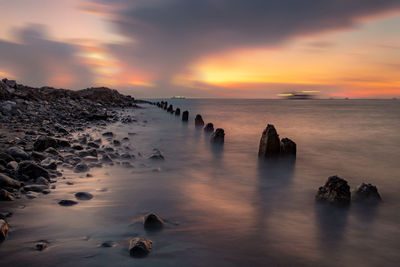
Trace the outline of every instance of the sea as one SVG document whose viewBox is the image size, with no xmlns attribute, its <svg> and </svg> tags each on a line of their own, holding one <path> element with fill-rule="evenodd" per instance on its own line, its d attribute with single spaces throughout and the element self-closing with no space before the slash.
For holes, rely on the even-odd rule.
<svg viewBox="0 0 400 267">
<path fill-rule="evenodd" d="M 19 200 L 12 203 L 0 203 L 0 211 L 12 210 L 13 214 L 9 219 L 10 231 L 7 240 L 0 244 L 0 266 L 400 266 L 400 100 L 339 100 L 193 99 L 151 99 L 151 101 L 167 101 L 176 108 L 190 111 L 188 122 L 153 105 L 143 104 L 141 109 L 120 111 L 135 118 L 137 122 L 112 124 L 100 129 L 92 128 L 84 130 L 96 137 L 107 131 L 113 131 L 119 141 L 128 136 L 129 141 L 119 148 L 129 150 L 135 157 L 129 160 L 131 167 L 116 159 L 114 165 L 91 169 L 92 178 L 63 169 L 63 178 L 57 178 L 56 189 L 47 195 L 40 194 L 33 200 Z M 377 205 L 354 203 L 346 208 L 317 203 L 314 198 L 319 188 L 334 174 L 345 179 L 353 190 L 363 182 L 376 185 L 383 201 Z M 258 159 L 258 148 L 261 135 L 267 124 L 273 124 L 281 138 L 288 137 L 298 145 L 296 161 L 266 161 Z M 205 123 L 213 123 L 215 128 L 224 128 L 226 141 L 221 147 L 211 143 L 209 134 L 194 126 L 195 115 L 200 113 Z M 151 239 L 153 247 L 147 258 L 130 258 L 128 250 L 129 240 L 137 236 Z M 151 212 L 159 214 L 167 222 L 161 231 L 149 232 L 144 229 L 142 221 L 144 215 Z M 95 197 L 71 207 L 62 207 L 57 204 L 60 199 L 74 199 L 74 193 L 82 191 L 91 193 Z M 50 245 L 43 251 L 35 251 L 35 243 L 45 239 Z M 154 149 L 161 150 L 165 160 L 148 159 Z M 105 248 L 104 241 L 112 245 Z"/>
</svg>

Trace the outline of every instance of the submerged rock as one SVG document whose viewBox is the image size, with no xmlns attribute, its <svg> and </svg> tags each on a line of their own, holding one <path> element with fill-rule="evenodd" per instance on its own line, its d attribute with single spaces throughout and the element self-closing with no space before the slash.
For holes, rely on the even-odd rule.
<svg viewBox="0 0 400 267">
<path fill-rule="evenodd" d="M 71 200 L 62 200 L 58 202 L 59 205 L 64 206 L 72 206 L 78 204 L 78 202 Z"/>
<path fill-rule="evenodd" d="M 6 238 L 8 231 L 8 225 L 6 221 L 2 219 L 0 219 L 0 241 L 2 241 Z M 150 244 L 150 249 L 151 247 L 151 242 Z"/>
<path fill-rule="evenodd" d="M 182 121 L 188 121 L 189 116 L 189 112 L 188 111 L 184 111 L 182 114 Z"/>
<path fill-rule="evenodd" d="M 75 197 L 79 200 L 89 200 L 93 198 L 93 195 L 87 192 L 79 192 L 75 194 Z"/>
<path fill-rule="evenodd" d="M 279 136 L 273 124 L 268 124 L 265 130 L 263 131 L 259 146 L 259 154 L 258 152 L 259 157 L 266 158 L 276 157 L 279 156 L 280 152 L 280 143 Z"/>
<path fill-rule="evenodd" d="M 349 205 L 351 201 L 351 197 L 350 188 L 346 180 L 342 179 L 337 176 L 330 176 L 324 186 L 320 187 L 316 196 L 316 201 L 322 201 L 338 205 Z"/>
<path fill-rule="evenodd" d="M 175 111 L 175 115 L 178 116 L 179 116 L 181 112 L 180 108 L 177 108 Z"/>
<path fill-rule="evenodd" d="M 144 225 L 145 229 L 150 230 L 158 230 L 162 229 L 165 223 L 163 219 L 158 215 L 153 213 L 151 213 L 144 216 Z"/>
<path fill-rule="evenodd" d="M 41 251 L 43 250 L 47 247 L 48 243 L 46 240 L 41 240 L 37 242 L 35 246 L 35 249 L 39 251 Z"/>
<path fill-rule="evenodd" d="M 214 127 L 212 123 L 207 123 L 205 127 L 204 126 L 204 131 L 208 133 L 210 133 L 214 132 Z"/>
<path fill-rule="evenodd" d="M 130 256 L 139 258 L 147 256 L 150 252 L 152 247 L 152 241 L 148 239 L 140 237 L 136 237 L 132 239 L 131 238 L 129 248 Z"/>
<path fill-rule="evenodd" d="M 153 149 L 153 153 L 148 157 L 149 159 L 158 160 L 164 160 L 165 158 L 163 154 L 160 150 L 156 149 Z"/>
<path fill-rule="evenodd" d="M 212 143 L 223 144 L 224 142 L 224 138 L 225 134 L 223 129 L 221 128 L 217 128 L 213 134 L 211 135 L 210 140 Z"/>
<path fill-rule="evenodd" d="M 204 122 L 201 115 L 199 114 L 197 114 L 195 118 L 195 126 L 198 127 L 202 127 L 204 126 Z"/>
<path fill-rule="evenodd" d="M 353 194 L 353 199 L 354 201 L 365 202 L 379 202 L 382 200 L 377 188 L 377 187 L 371 184 L 362 183 L 361 185 L 357 187 L 357 188 Z"/>
<path fill-rule="evenodd" d="M 26 176 L 31 179 L 35 180 L 39 177 L 43 177 L 47 179 L 51 178 L 50 177 L 49 172 L 45 169 L 30 161 L 24 161 L 20 163 L 17 170 L 18 172 L 21 176 Z"/>
</svg>

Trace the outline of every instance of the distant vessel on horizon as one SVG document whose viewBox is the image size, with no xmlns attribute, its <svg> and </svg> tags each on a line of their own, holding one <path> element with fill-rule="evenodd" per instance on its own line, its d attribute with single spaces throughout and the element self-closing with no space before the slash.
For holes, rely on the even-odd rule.
<svg viewBox="0 0 400 267">
<path fill-rule="evenodd" d="M 279 94 L 277 95 L 283 97 L 287 99 L 294 100 L 300 99 L 302 100 L 313 99 L 314 97 L 314 93 L 316 93 L 319 91 L 303 91 L 299 92 L 290 92 Z"/>
<path fill-rule="evenodd" d="M 171 99 L 186 99 L 186 97 L 182 96 L 175 96 L 171 97 Z"/>
</svg>

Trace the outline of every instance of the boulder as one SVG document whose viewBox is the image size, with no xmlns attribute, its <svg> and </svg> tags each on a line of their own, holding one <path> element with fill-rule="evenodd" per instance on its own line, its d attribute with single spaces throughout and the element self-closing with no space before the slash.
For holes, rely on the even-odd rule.
<svg viewBox="0 0 400 267">
<path fill-rule="evenodd" d="M 20 187 L 22 186 L 21 182 L 17 181 L 18 180 L 13 179 L 8 176 L 4 174 L 0 173 L 0 187 L 21 188 Z"/>
<path fill-rule="evenodd" d="M 5 220 L 1 219 L 0 220 L 0 241 L 2 241 L 6 238 L 8 230 L 8 225 Z M 151 247 L 151 242 L 150 244 L 150 249 Z"/>
<path fill-rule="evenodd" d="M 283 138 L 281 141 L 280 146 L 280 155 L 285 156 L 296 156 L 296 143 L 291 140 L 292 139 L 287 138 Z"/>
<path fill-rule="evenodd" d="M 14 159 L 19 160 L 25 160 L 29 159 L 29 153 L 28 155 L 25 151 L 18 147 L 9 147 L 7 150 L 7 154 L 11 155 Z"/>
<path fill-rule="evenodd" d="M 214 127 L 212 123 L 207 123 L 205 127 L 204 126 L 204 131 L 208 133 L 210 133 L 214 132 Z"/>
<path fill-rule="evenodd" d="M 198 127 L 202 127 L 204 126 L 204 122 L 201 115 L 199 114 L 197 114 L 195 118 L 195 126 Z"/>
<path fill-rule="evenodd" d="M 351 197 L 350 188 L 346 180 L 342 179 L 337 176 L 330 176 L 324 186 L 320 187 L 316 196 L 316 200 L 326 202 L 337 205 L 349 205 L 351 201 Z"/>
<path fill-rule="evenodd" d="M 47 179 L 51 178 L 50 177 L 49 172 L 45 169 L 30 161 L 24 161 L 20 163 L 19 164 L 17 171 L 21 176 L 26 176 L 30 178 L 31 179 L 35 180 L 39 177 L 43 177 Z"/>
<path fill-rule="evenodd" d="M 93 198 L 93 195 L 87 192 L 79 192 L 75 194 L 75 197 L 79 200 L 89 200 Z"/>
<path fill-rule="evenodd" d="M 41 136 L 34 142 L 33 147 L 35 151 L 37 151 L 41 152 L 44 151 L 50 147 L 55 148 L 58 146 L 58 143 L 56 139 L 51 137 L 45 136 Z"/>
<path fill-rule="evenodd" d="M 162 229 L 165 223 L 163 219 L 158 215 L 153 213 L 151 213 L 144 216 L 144 228 L 148 230 L 158 230 Z"/>
<path fill-rule="evenodd" d="M 189 112 L 188 111 L 184 111 L 182 114 L 182 121 L 188 121 L 189 116 Z"/>
<path fill-rule="evenodd" d="M 371 184 L 362 183 L 362 184 L 358 186 L 356 190 L 353 193 L 353 201 L 364 202 L 379 202 L 382 200 L 377 188 L 377 187 Z"/>
<path fill-rule="evenodd" d="M 264 158 L 268 158 L 275 157 L 279 156 L 280 152 L 280 143 L 279 136 L 276 131 L 275 127 L 272 124 L 268 124 L 265 130 L 263 131 L 259 146 L 259 154 L 258 152 L 259 157 Z"/>
<path fill-rule="evenodd" d="M 210 140 L 212 143 L 223 144 L 224 142 L 224 138 L 225 134 L 223 129 L 221 128 L 217 128 L 213 134 L 211 135 Z"/>
<path fill-rule="evenodd" d="M 140 237 L 136 237 L 132 239 L 131 238 L 129 248 L 130 256 L 139 258 L 147 256 L 151 250 L 152 246 L 152 241 L 148 239 Z"/>
<path fill-rule="evenodd" d="M 181 112 L 180 109 L 181 108 L 177 108 L 175 111 L 175 115 L 178 116 L 179 116 Z"/>
<path fill-rule="evenodd" d="M 14 200 L 14 198 L 13 194 L 12 194 L 6 190 L 0 188 L 0 201 L 10 201 Z"/>
</svg>

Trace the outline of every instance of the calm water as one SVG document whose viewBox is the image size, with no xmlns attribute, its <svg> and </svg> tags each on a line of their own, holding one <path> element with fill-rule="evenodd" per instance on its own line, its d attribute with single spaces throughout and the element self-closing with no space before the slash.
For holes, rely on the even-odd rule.
<svg viewBox="0 0 400 267">
<path fill-rule="evenodd" d="M 131 149 L 136 156 L 131 169 L 118 166 L 90 170 L 94 178 L 82 178 L 65 170 L 66 180 L 57 181 L 57 190 L 33 200 L 14 203 L 14 215 L 10 220 L 12 230 L 7 241 L 0 245 L 0 266 L 132 266 L 301 266 L 397 266 L 400 261 L 400 165 L 400 102 L 395 100 L 311 100 L 297 101 L 275 100 L 168 100 L 182 110 L 190 110 L 190 123 L 182 123 L 179 118 L 153 106 L 132 112 L 140 123 L 110 126 L 120 140 L 133 131 L 137 135 L 129 136 Z M 353 204 L 349 209 L 339 209 L 315 204 L 314 198 L 316 191 L 332 175 L 338 175 L 347 180 L 352 188 L 365 181 L 377 185 L 384 202 L 372 208 Z M 273 123 L 281 137 L 289 137 L 297 143 L 298 155 L 295 163 L 264 164 L 257 160 L 259 138 L 267 123 Z M 210 145 L 208 136 L 194 128 L 193 120 L 196 113 L 202 114 L 204 121 L 226 130 L 225 144 L 221 149 Z M 153 249 L 149 257 L 142 259 L 130 258 L 127 249 L 129 238 L 139 235 L 153 239 Z M 148 212 L 156 212 L 168 221 L 166 228 L 159 232 L 145 232 L 139 218 Z M 59 207 L 56 202 L 61 199 L 73 199 L 73 192 L 87 191 L 95 195 L 91 201 L 82 201 L 74 207 Z M 154 147 L 163 150 L 166 159 L 162 162 L 145 159 Z M 42 239 L 50 241 L 49 248 L 39 253 L 33 249 L 35 242 Z M 117 247 L 104 248 L 97 246 L 107 240 L 117 242 Z M 72 181 L 75 185 L 67 185 L 65 181 Z"/>
</svg>

